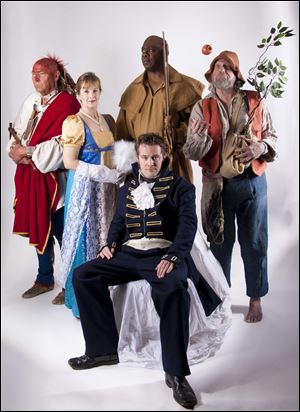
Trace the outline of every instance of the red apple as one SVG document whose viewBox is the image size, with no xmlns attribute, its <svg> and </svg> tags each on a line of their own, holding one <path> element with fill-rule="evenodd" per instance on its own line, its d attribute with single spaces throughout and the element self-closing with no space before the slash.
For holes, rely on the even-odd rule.
<svg viewBox="0 0 300 412">
<path fill-rule="evenodd" d="M 212 49 L 211 45 L 207 44 L 205 44 L 202 48 L 202 53 L 205 55 L 209 55 L 212 51 Z"/>
</svg>

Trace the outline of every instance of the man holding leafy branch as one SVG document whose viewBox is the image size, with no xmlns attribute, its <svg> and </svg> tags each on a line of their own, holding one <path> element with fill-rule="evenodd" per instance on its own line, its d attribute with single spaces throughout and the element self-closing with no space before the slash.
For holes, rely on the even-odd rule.
<svg viewBox="0 0 300 412">
<path fill-rule="evenodd" d="M 245 318 L 246 322 L 255 323 L 262 319 L 261 297 L 268 293 L 267 249 L 268 245 L 267 207 L 267 185 L 265 171 L 267 163 L 275 160 L 277 136 L 272 124 L 272 120 L 264 101 L 269 91 L 275 97 L 281 97 L 286 79 L 284 76 L 286 67 L 276 58 L 274 64 L 263 56 L 270 46 L 279 46 L 281 38 L 293 36 L 292 32 L 280 22 L 276 29 L 272 28 L 268 37 L 262 39 L 259 49 L 265 48 L 255 67 L 250 70 L 248 82 L 257 90 L 240 90 L 245 81 L 239 69 L 239 59 L 234 51 L 224 51 L 214 58 L 205 76 L 210 84 L 210 94 L 196 104 L 193 108 L 189 123 L 187 140 L 183 150 L 187 158 L 198 161 L 202 168 L 203 178 L 201 205 L 202 224 L 213 253 L 220 263 L 230 287 L 230 277 L 232 254 L 236 234 L 235 219 L 237 220 L 237 234 L 244 266 L 246 285 L 246 293 L 250 297 L 249 310 Z"/>
</svg>

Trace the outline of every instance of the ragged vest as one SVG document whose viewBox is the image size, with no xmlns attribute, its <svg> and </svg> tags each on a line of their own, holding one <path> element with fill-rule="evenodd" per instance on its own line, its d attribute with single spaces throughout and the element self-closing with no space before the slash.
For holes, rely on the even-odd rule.
<svg viewBox="0 0 300 412">
<path fill-rule="evenodd" d="M 208 153 L 199 161 L 199 164 L 202 168 L 216 174 L 219 170 L 221 165 L 222 143 L 222 131 L 223 127 L 218 107 L 217 102 L 214 98 L 205 98 L 202 102 L 204 120 L 211 125 L 208 130 L 209 135 L 212 139 L 212 145 Z M 251 127 L 252 132 L 258 140 L 261 140 L 261 136 L 262 132 L 261 128 L 262 122 L 262 111 L 261 106 L 259 106 L 255 112 Z M 263 173 L 267 166 L 267 161 L 256 159 L 251 162 L 251 166 L 254 173 L 259 176 Z M 257 105 L 259 96 L 257 92 L 253 91 L 245 91 L 248 100 L 249 112 Z"/>
</svg>

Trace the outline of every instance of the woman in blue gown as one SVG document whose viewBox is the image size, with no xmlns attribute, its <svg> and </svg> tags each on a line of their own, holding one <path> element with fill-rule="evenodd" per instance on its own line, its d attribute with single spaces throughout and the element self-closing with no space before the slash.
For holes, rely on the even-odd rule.
<svg viewBox="0 0 300 412">
<path fill-rule="evenodd" d="M 114 142 L 115 121 L 111 115 L 102 115 L 98 113 L 98 107 L 101 91 L 101 81 L 94 73 L 89 72 L 81 75 L 76 84 L 76 91 L 81 107 L 76 115 L 68 116 L 64 122 L 62 132 L 63 158 L 65 166 L 69 170 L 67 183 L 65 203 L 65 223 L 62 247 L 62 266 L 57 281 L 65 290 L 56 297 L 57 303 L 63 303 L 72 310 L 74 316 L 80 317 L 72 283 L 74 269 L 88 260 L 95 258 L 99 250 L 105 243 L 107 233 L 115 208 L 117 184 L 120 174 L 117 170 L 112 167 L 112 153 Z"/>
</svg>

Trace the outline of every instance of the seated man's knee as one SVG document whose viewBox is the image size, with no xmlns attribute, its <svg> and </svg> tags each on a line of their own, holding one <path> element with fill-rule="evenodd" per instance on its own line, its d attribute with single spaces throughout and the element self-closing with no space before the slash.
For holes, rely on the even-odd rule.
<svg viewBox="0 0 300 412">
<path fill-rule="evenodd" d="M 169 295 L 171 294 L 185 292 L 188 288 L 188 284 L 187 280 L 183 280 L 174 278 L 170 276 L 170 277 L 165 279 L 166 281 L 161 285 L 160 292 L 162 294 Z"/>
<path fill-rule="evenodd" d="M 75 269 L 74 269 L 72 282 L 74 287 L 78 284 L 84 279 L 85 279 L 88 272 L 86 264 L 83 264 L 81 265 Z"/>
</svg>

